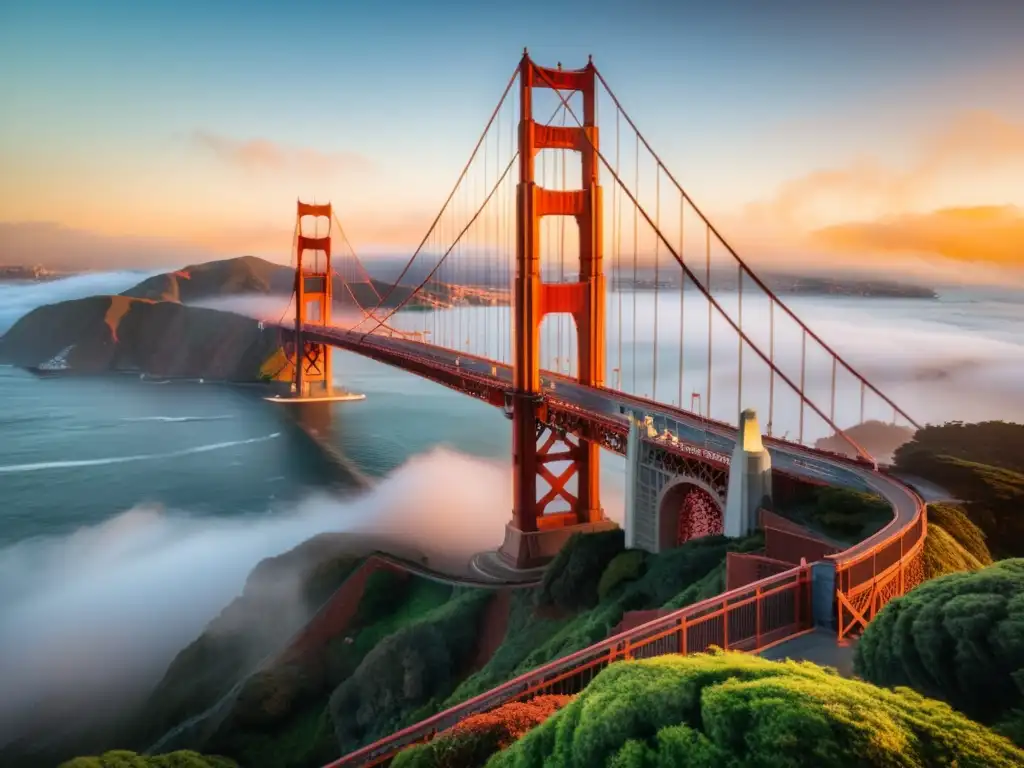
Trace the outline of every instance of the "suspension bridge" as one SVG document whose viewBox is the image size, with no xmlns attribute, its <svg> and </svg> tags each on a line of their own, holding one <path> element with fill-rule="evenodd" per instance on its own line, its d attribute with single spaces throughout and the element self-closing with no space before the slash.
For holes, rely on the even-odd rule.
<svg viewBox="0 0 1024 768">
<path fill-rule="evenodd" d="M 627 456 L 626 544 L 657 552 L 708 532 L 742 536 L 759 526 L 766 532 L 766 556 L 751 561 L 743 582 L 714 599 L 660 617 L 550 664 L 341 759 L 336 765 L 374 765 L 472 714 L 539 693 L 578 691 L 599 669 L 617 659 L 703 650 L 711 645 L 755 651 L 823 625 L 841 639 L 859 631 L 887 601 L 921 581 L 926 521 L 923 501 L 843 429 L 872 420 L 917 427 L 912 418 L 813 331 L 728 244 L 651 146 L 592 61 L 578 70 L 539 66 L 524 52 L 446 201 L 395 281 L 372 280 L 353 250 L 330 204 L 298 203 L 294 241 L 294 320 L 278 324 L 293 367 L 293 394 L 297 400 L 330 398 L 333 384 L 330 348 L 342 348 L 413 373 L 499 407 L 512 422 L 514 504 L 498 556 L 508 569 L 535 570 L 552 557 L 571 534 L 611 528 L 601 505 L 599 466 L 602 450 Z M 773 490 L 788 479 L 877 493 L 893 507 L 893 522 L 845 551 L 830 549 L 766 515 Z M 843 451 L 817 449 L 823 438 Z"/>
</svg>

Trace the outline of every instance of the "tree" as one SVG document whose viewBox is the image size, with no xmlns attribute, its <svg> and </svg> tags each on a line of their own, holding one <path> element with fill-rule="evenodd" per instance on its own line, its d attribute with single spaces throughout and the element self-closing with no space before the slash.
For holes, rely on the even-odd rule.
<svg viewBox="0 0 1024 768">
<path fill-rule="evenodd" d="M 697 767 L 784 766 L 832 767 L 953 765 L 999 768 L 1022 765 L 1024 754 L 1006 739 L 949 708 L 948 704 L 928 699 L 909 689 L 887 690 L 856 680 L 841 678 L 833 671 L 805 662 L 774 662 L 740 653 L 718 652 L 686 656 L 673 655 L 614 664 L 599 675 L 575 700 L 486 764 L 490 768 L 585 768 L 608 765 L 617 768 Z"/>
<path fill-rule="evenodd" d="M 1024 559 L 1013 558 L 974 572 L 952 574 L 928 581 L 901 598 L 890 601 L 867 627 L 855 651 L 855 671 L 865 679 L 884 686 L 909 686 L 925 695 L 941 699 L 978 721 L 995 724 L 1011 715 L 1015 708 L 1024 709 Z"/>
</svg>

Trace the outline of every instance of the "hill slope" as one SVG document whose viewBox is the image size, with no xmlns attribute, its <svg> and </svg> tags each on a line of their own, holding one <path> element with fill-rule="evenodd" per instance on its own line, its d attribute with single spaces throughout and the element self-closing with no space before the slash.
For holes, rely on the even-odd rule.
<svg viewBox="0 0 1024 768">
<path fill-rule="evenodd" d="M 294 267 L 273 263 L 254 256 L 243 256 L 187 266 L 179 270 L 150 277 L 122 293 L 123 296 L 160 301 L 170 301 L 186 304 L 213 298 L 246 295 L 274 295 L 289 296 L 293 289 L 295 274 Z M 384 306 L 393 307 L 408 299 L 412 289 L 375 280 L 369 282 L 353 283 L 347 288 L 341 278 L 335 274 L 332 285 L 335 302 L 351 304 L 353 300 L 365 309 L 377 307 L 381 297 L 388 296 Z M 413 306 L 422 305 L 417 298 L 409 302 Z"/>
<path fill-rule="evenodd" d="M 198 377 L 236 381 L 257 381 L 264 374 L 273 375 L 275 371 L 264 371 L 264 364 L 272 360 L 280 347 L 278 333 L 272 330 L 261 330 L 255 320 L 230 313 L 181 305 L 177 303 L 116 296 L 95 296 L 37 308 L 20 319 L 0 340 L 0 362 L 26 367 L 41 366 L 80 373 L 135 371 L 163 377 Z"/>
</svg>

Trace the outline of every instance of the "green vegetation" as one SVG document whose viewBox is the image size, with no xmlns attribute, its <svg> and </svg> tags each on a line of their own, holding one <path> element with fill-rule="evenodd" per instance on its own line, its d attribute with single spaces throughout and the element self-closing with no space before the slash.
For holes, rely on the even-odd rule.
<svg viewBox="0 0 1024 768">
<path fill-rule="evenodd" d="M 377 644 L 366 656 L 351 676 L 339 685 L 330 698 L 330 710 L 338 743 L 343 754 L 402 727 L 409 720 L 418 720 L 423 710 L 432 711 L 452 692 L 466 669 L 466 659 L 471 658 L 477 643 L 481 618 L 490 594 L 480 590 L 473 590 L 454 598 L 418 621 L 400 629 Z"/>
<path fill-rule="evenodd" d="M 895 454 L 895 466 L 904 472 L 921 477 L 946 489 L 955 497 L 962 500 L 965 513 L 982 531 L 995 558 L 1024 556 L 1024 516 L 1020 513 L 1024 504 L 1024 426 L 1002 422 L 987 422 L 975 424 L 952 423 L 939 426 L 928 426 L 918 431 L 913 440 L 900 447 Z"/>
<path fill-rule="evenodd" d="M 324 646 L 311 648 L 287 665 L 271 666 L 250 677 L 239 693 L 232 712 L 207 745 L 208 749 L 233 756 L 247 768 L 319 766 L 340 755 L 329 704 L 332 692 L 351 678 L 373 673 L 361 672 L 365 660 L 389 638 L 450 605 L 455 598 L 453 587 L 380 569 L 369 576 L 353 622 L 346 634 L 332 638 Z M 404 700 L 400 685 L 394 697 L 399 704 Z M 473 591 L 478 600 L 489 596 L 486 591 Z M 470 624 L 469 631 L 475 632 L 477 624 Z"/>
<path fill-rule="evenodd" d="M 642 575 L 645 569 L 646 553 L 642 550 L 628 550 L 620 553 L 611 560 L 602 572 L 597 587 L 598 599 L 603 602 L 615 588 L 629 581 L 634 581 Z"/>
<path fill-rule="evenodd" d="M 675 549 L 655 555 L 639 552 L 623 552 L 611 557 L 612 547 L 592 533 L 573 538 L 566 546 L 576 554 L 552 561 L 550 578 L 544 583 L 570 583 L 567 574 L 559 572 L 560 567 L 578 574 L 586 572 L 591 580 L 590 586 L 607 582 L 618 581 L 614 586 L 608 586 L 602 600 L 592 608 L 569 615 L 547 616 L 543 608 L 543 586 L 537 596 L 525 591 L 514 595 L 505 640 L 487 664 L 460 684 L 443 706 L 452 706 L 541 665 L 584 648 L 609 636 L 628 610 L 675 609 L 715 596 L 723 590 L 726 553 L 730 551 L 751 551 L 763 545 L 759 535 L 741 540 L 731 540 L 719 535 L 690 541 Z M 624 557 L 641 560 L 632 566 L 638 574 L 635 578 L 620 578 Z M 577 570 L 571 565 L 574 561 L 591 563 L 604 558 L 604 572 L 597 573 L 591 568 Z M 591 546 L 597 553 L 586 553 Z"/>
<path fill-rule="evenodd" d="M 916 455 L 922 453 L 934 456 L 943 456 L 1005 469 L 1017 472 L 1024 472 L 1024 425 L 998 421 L 993 421 L 967 424 L 957 421 L 939 425 L 928 425 L 917 431 L 912 439 L 896 450 L 895 463 L 902 468 L 912 464 Z"/>
<path fill-rule="evenodd" d="M 491 756 L 510 745 L 571 701 L 571 697 L 559 696 L 539 696 L 527 702 L 512 702 L 487 713 L 471 716 L 426 744 L 416 746 L 399 753 L 391 764 L 392 768 L 478 768 L 484 765 Z"/>
<path fill-rule="evenodd" d="M 984 534 L 971 522 L 962 509 L 956 506 L 945 504 L 933 504 L 928 506 L 928 533 L 923 551 L 925 578 L 929 579 L 952 573 L 977 570 L 992 563 L 992 558 L 985 543 Z"/>
<path fill-rule="evenodd" d="M 99 756 L 79 757 L 62 764 L 59 768 L 239 768 L 234 761 L 222 757 L 201 755 L 191 751 L 180 751 L 154 756 L 144 756 L 133 752 L 117 750 L 107 752 Z"/>
<path fill-rule="evenodd" d="M 586 768 L 611 765 L 616 768 L 780 766 L 834 767 L 955 765 L 961 768 L 1007 768 L 1022 765 L 1024 754 L 1004 738 L 952 710 L 949 706 L 906 689 L 892 691 L 837 676 L 833 671 L 807 663 L 768 661 L 754 655 L 719 653 L 688 656 L 665 656 L 643 661 L 616 663 L 601 673 L 576 699 L 487 763 L 488 768 Z"/>
<path fill-rule="evenodd" d="M 864 631 L 855 653 L 855 670 L 862 677 L 881 686 L 910 686 L 922 694 L 947 701 L 958 710 L 984 723 L 995 725 L 1024 744 L 1021 712 L 1024 708 L 1024 558 L 1002 561 L 976 572 L 952 574 L 926 582 L 903 597 L 890 601 Z"/>
<path fill-rule="evenodd" d="M 598 588 L 599 580 L 605 569 L 614 558 L 624 551 L 624 530 L 617 529 L 585 535 L 575 535 L 569 539 L 545 571 L 538 599 L 541 605 L 551 605 L 568 611 L 594 607 L 599 601 Z"/>
<path fill-rule="evenodd" d="M 837 487 L 827 487 L 805 484 L 793 498 L 778 506 L 777 513 L 795 522 L 838 542 L 852 545 L 872 535 L 893 519 L 892 507 L 880 496 Z"/>
</svg>

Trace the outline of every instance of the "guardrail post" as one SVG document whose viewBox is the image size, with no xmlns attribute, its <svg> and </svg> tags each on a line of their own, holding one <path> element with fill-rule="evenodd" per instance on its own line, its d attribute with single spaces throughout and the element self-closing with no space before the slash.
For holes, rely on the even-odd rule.
<svg viewBox="0 0 1024 768">
<path fill-rule="evenodd" d="M 755 647 L 760 649 L 761 645 L 760 639 L 761 633 L 761 614 L 762 604 L 761 589 L 759 585 L 755 592 L 755 610 L 756 614 L 755 621 Z"/>
<path fill-rule="evenodd" d="M 834 609 L 836 601 L 836 570 L 834 562 L 826 560 L 813 563 L 810 567 L 812 620 L 815 626 L 831 628 L 836 627 L 838 617 Z"/>
</svg>

